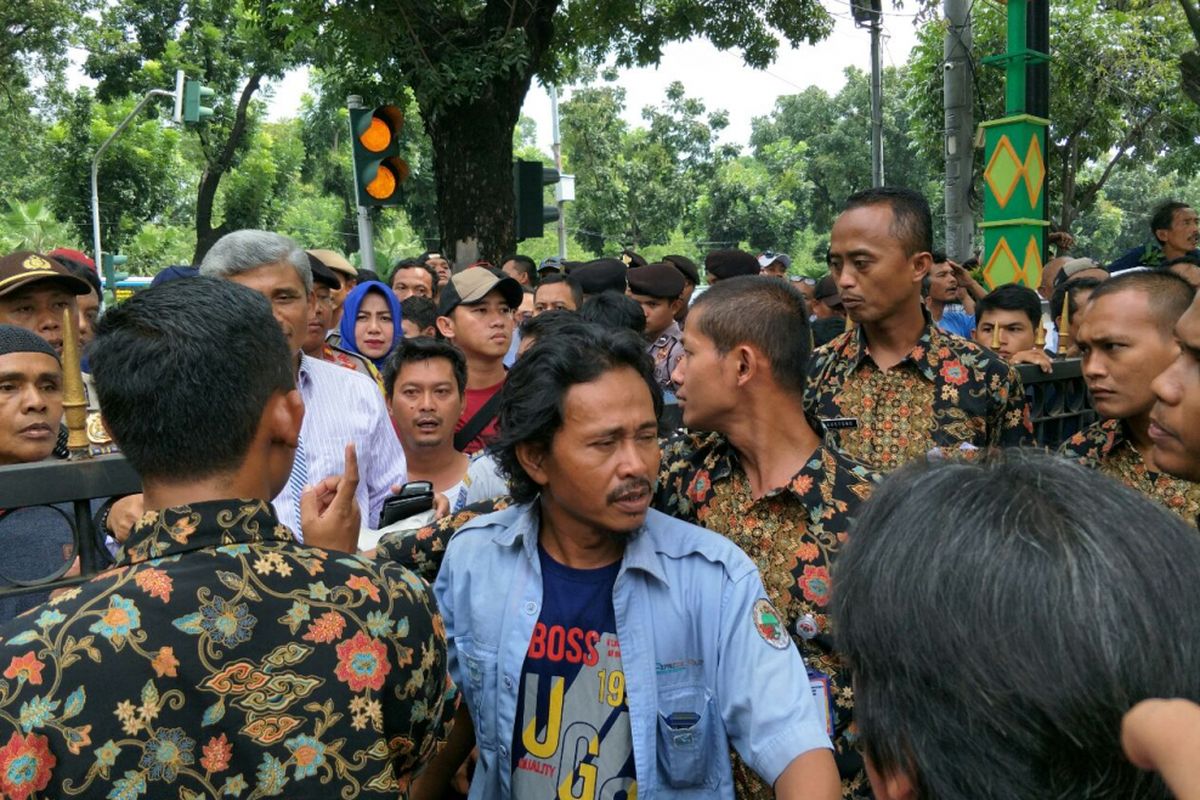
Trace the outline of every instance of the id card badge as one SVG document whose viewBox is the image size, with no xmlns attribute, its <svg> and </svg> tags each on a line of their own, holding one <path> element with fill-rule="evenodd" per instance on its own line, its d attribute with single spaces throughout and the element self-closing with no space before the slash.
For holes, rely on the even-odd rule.
<svg viewBox="0 0 1200 800">
<path fill-rule="evenodd" d="M 834 728 L 832 710 L 829 677 L 823 673 L 810 671 L 808 677 L 813 698 L 825 727 L 828 736 L 832 739 L 834 735 Z"/>
<path fill-rule="evenodd" d="M 854 429 L 858 427 L 858 419 L 855 417 L 840 417 L 836 418 L 828 418 L 819 420 L 826 430 L 835 430 Z"/>
</svg>

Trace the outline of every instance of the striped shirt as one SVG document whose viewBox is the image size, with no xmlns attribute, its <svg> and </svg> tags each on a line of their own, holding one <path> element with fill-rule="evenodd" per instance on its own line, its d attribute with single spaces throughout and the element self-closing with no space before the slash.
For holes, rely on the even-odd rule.
<svg viewBox="0 0 1200 800">
<path fill-rule="evenodd" d="M 297 384 L 306 408 L 301 431 L 304 466 L 293 466 L 293 473 L 303 468 L 304 483 L 313 484 L 325 478 L 342 474 L 345 460 L 345 444 L 355 443 L 360 479 L 356 494 L 364 527 L 376 528 L 379 513 L 393 486 L 406 483 L 406 460 L 377 386 L 371 379 L 339 366 L 302 355 Z M 301 530 L 297 500 L 286 487 L 272 502 L 281 523 L 299 534 Z"/>
</svg>

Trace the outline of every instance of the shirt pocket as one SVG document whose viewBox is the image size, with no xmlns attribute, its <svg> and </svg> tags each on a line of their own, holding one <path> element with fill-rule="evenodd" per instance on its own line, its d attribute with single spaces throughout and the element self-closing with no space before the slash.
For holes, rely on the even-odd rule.
<svg viewBox="0 0 1200 800">
<path fill-rule="evenodd" d="M 657 740 L 658 765 L 667 785 L 674 788 L 716 787 L 715 773 L 716 757 L 714 709 L 711 693 L 704 686 L 694 685 L 660 690 L 658 698 Z"/>
<path fill-rule="evenodd" d="M 465 690 L 474 727 L 477 744 L 481 749 L 494 750 L 497 745 L 495 738 L 497 694 L 498 651 L 476 642 L 471 636 L 455 637 L 454 645 L 461 661 L 463 677 L 466 682 Z"/>
</svg>

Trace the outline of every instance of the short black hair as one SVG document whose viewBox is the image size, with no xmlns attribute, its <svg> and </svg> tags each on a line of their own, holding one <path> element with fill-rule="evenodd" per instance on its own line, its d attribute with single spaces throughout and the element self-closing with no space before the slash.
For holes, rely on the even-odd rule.
<svg viewBox="0 0 1200 800">
<path fill-rule="evenodd" d="M 935 264 L 947 262 L 949 260 L 946 252 L 939 250 L 934 250 L 931 252 L 932 258 L 932 262 Z"/>
<path fill-rule="evenodd" d="M 1036 451 L 1008 450 L 978 462 L 918 460 L 892 474 L 863 506 L 833 569 L 832 609 L 838 649 L 853 676 L 856 723 L 866 754 L 882 776 L 904 775 L 922 798 L 1003 798 L 1007 800 L 1169 798 L 1162 781 L 1127 761 L 1120 746 L 1121 717 L 1137 701 L 1155 697 L 1200 700 L 1200 537 L 1171 511 L 1101 473 Z"/>
<path fill-rule="evenodd" d="M 587 298 L 578 314 L 583 321 L 592 322 L 610 328 L 625 328 L 640 334 L 645 333 L 646 319 L 644 311 L 639 303 L 631 297 L 612 290 L 607 290 Z"/>
<path fill-rule="evenodd" d="M 295 388 L 295 361 L 268 302 L 261 294 L 231 281 L 198 276 L 148 289 L 109 309 L 99 320 L 96 337 L 89 349 L 89 359 L 102 413 L 124 455 L 145 480 L 194 480 L 232 471 L 241 465 L 258 428 L 265 405 L 273 394 Z"/>
<path fill-rule="evenodd" d="M 570 290 L 577 310 L 582 307 L 584 300 L 584 293 L 581 285 L 578 280 L 568 275 L 559 273 L 546 275 L 539 282 L 535 290 L 535 299 L 536 297 L 536 290 L 546 286 L 561 283 L 566 284 Z"/>
<path fill-rule="evenodd" d="M 522 339 L 524 340 L 556 335 L 561 332 L 584 324 L 584 320 L 575 312 L 563 309 L 552 309 L 527 319 L 520 325 L 519 330 Z"/>
<path fill-rule="evenodd" d="M 906 255 L 910 256 L 923 252 L 932 252 L 932 218 L 928 201 L 919 193 L 911 189 L 896 187 L 876 187 L 852 194 L 847 200 L 843 212 L 861 207 L 885 204 L 891 208 L 893 215 L 890 234 L 904 243 Z"/>
<path fill-rule="evenodd" d="M 1052 295 L 1050 302 L 1050 313 L 1053 319 L 1059 320 L 1062 314 L 1063 302 L 1067 301 L 1068 311 L 1071 318 L 1076 320 L 1079 309 L 1077 299 L 1079 291 L 1089 291 L 1094 290 L 1105 282 L 1100 279 L 1092 277 L 1081 277 L 1071 279 L 1057 286 Z"/>
<path fill-rule="evenodd" d="M 553 336 L 542 336 L 513 366 L 502 388 L 499 412 L 499 433 L 489 446 L 501 473 L 508 481 L 513 499 L 520 504 L 537 498 L 540 488 L 523 469 L 517 457 L 517 445 L 525 443 L 548 449 L 555 435 L 562 428 L 565 396 L 572 386 L 588 383 L 615 369 L 631 368 L 641 376 L 649 390 L 656 420 L 661 414 L 663 403 L 661 390 L 653 374 L 653 364 L 642 338 L 627 330 L 607 329 L 595 324 L 578 321 Z M 626 402 L 629 398 L 620 398 L 613 401 Z"/>
<path fill-rule="evenodd" d="M 515 262 L 520 270 L 525 273 L 529 281 L 529 286 L 536 286 L 538 283 L 538 266 L 531 257 L 525 255 L 516 254 L 505 256 L 500 263 L 502 266 L 509 261 Z"/>
<path fill-rule="evenodd" d="M 999 310 L 1023 312 L 1030 321 L 1032 328 L 1036 333 L 1041 324 L 1042 315 L 1041 298 L 1034 290 L 1019 284 L 1011 283 L 997 287 L 976 302 L 975 313 L 976 325 L 980 322 L 984 313 L 993 310 Z"/>
<path fill-rule="evenodd" d="M 404 365 L 433 359 L 442 358 L 450 362 L 460 397 L 464 394 L 467 384 L 467 365 L 463 352 L 448 341 L 426 336 L 419 336 L 410 338 L 402 338 L 384 365 L 383 377 L 386 395 L 389 400 L 393 397 L 396 379 Z"/>
<path fill-rule="evenodd" d="M 1165 337 L 1170 338 L 1173 334 L 1175 324 L 1191 305 L 1196 291 L 1185 279 L 1166 269 L 1142 270 L 1136 269 L 1122 272 L 1105 281 L 1093 291 L 1089 299 L 1089 304 L 1102 297 L 1124 291 L 1141 291 L 1148 296 L 1150 307 L 1156 317 L 1160 332 Z"/>
<path fill-rule="evenodd" d="M 1160 241 L 1157 236 L 1157 231 L 1171 228 L 1176 211 L 1191 208 L 1189 204 L 1174 200 L 1168 200 L 1157 205 L 1153 210 L 1150 220 L 1150 230 L 1156 241 Z"/>
<path fill-rule="evenodd" d="M 415 324 L 419 330 L 436 326 L 437 310 L 436 305 L 432 299 L 425 297 L 414 295 L 407 298 L 400 303 L 402 315 L 402 320 L 408 320 Z"/>
<path fill-rule="evenodd" d="M 373 270 L 363 268 L 359 268 L 357 271 L 357 277 L 356 279 L 358 283 L 364 283 L 370 281 L 381 282 L 380 276 Z"/>
<path fill-rule="evenodd" d="M 415 258 L 405 258 L 397 262 L 393 267 L 389 276 L 388 283 L 389 287 L 394 286 L 394 282 L 395 273 L 401 269 L 420 269 L 425 271 L 429 275 L 431 283 L 431 289 L 434 299 L 438 296 L 439 287 L 438 281 L 437 271 L 426 262 Z"/>
<path fill-rule="evenodd" d="M 763 276 L 739 276 L 718 281 L 696 299 L 689 314 L 688 324 L 712 341 L 719 353 L 726 354 L 738 345 L 749 344 L 765 355 L 774 379 L 781 387 L 799 397 L 804 393 L 812 340 L 808 320 L 808 311 L 803 293 L 789 283 Z"/>
</svg>

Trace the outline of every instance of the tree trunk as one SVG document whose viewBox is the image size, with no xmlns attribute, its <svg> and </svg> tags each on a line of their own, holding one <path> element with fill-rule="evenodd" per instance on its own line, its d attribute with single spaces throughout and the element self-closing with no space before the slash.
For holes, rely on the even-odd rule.
<svg viewBox="0 0 1200 800">
<path fill-rule="evenodd" d="M 191 264 L 197 265 L 216 241 L 236 227 L 226 220 L 216 227 L 212 226 L 212 216 L 218 186 L 224 174 L 232 167 L 234 158 L 242 138 L 246 134 L 249 102 L 259 87 L 263 77 L 263 73 L 254 73 L 249 78 L 241 93 L 235 113 L 234 123 L 227 139 L 215 158 L 211 158 L 203 171 L 198 188 L 195 225 L 196 231 L 196 245 Z"/>
<path fill-rule="evenodd" d="M 529 82 L 527 78 L 522 88 L 497 81 L 483 96 L 456 106 L 443 106 L 431 113 L 422 105 L 432 144 L 438 218 L 440 222 L 444 254 L 460 268 L 482 258 L 498 265 L 503 254 L 514 252 L 515 243 L 512 162 L 513 156 L 512 135 Z"/>
</svg>

